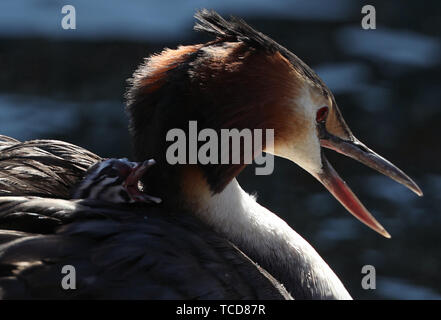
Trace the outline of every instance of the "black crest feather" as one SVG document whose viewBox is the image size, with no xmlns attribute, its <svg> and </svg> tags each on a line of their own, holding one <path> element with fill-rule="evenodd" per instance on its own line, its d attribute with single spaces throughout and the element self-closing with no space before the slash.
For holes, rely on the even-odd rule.
<svg viewBox="0 0 441 320">
<path fill-rule="evenodd" d="M 273 40 L 262 33 L 254 29 L 243 20 L 232 16 L 229 21 L 226 20 L 216 12 L 212 10 L 203 9 L 196 12 L 195 17 L 198 21 L 194 26 L 194 30 L 210 33 L 218 38 L 228 41 L 240 41 L 248 44 L 251 46 L 258 48 L 263 48 L 273 53 L 273 52 L 280 51 L 282 47 Z"/>
</svg>

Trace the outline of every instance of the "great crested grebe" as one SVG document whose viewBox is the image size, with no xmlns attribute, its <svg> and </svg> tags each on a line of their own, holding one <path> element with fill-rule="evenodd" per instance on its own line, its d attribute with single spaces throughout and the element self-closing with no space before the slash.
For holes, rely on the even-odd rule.
<svg viewBox="0 0 441 320">
<path fill-rule="evenodd" d="M 8 180 L 26 180 L 28 193 L 2 185 L 0 201 L 0 226 L 8 230 L 1 232 L 0 263 L 3 273 L 0 277 L 0 292 L 7 298 L 21 297 L 160 298 L 242 298 L 351 299 L 350 295 L 334 273 L 313 248 L 281 219 L 258 203 L 240 187 L 236 178 L 245 164 L 169 165 L 166 158 L 166 133 L 173 128 L 187 129 L 189 121 L 197 121 L 199 128 L 274 129 L 274 154 L 291 160 L 314 176 L 358 219 L 384 236 L 389 237 L 388 233 L 369 213 L 324 157 L 322 148 L 329 148 L 353 158 L 377 170 L 422 195 L 418 186 L 400 170 L 357 140 L 344 121 L 331 92 L 315 73 L 295 55 L 236 17 L 227 21 L 213 11 L 202 10 L 195 15 L 199 22 L 194 29 L 212 34 L 217 38 L 207 43 L 168 49 L 147 59 L 134 74 L 127 96 L 130 127 L 134 142 L 136 161 L 155 159 L 157 164 L 144 173 L 142 180 L 162 200 L 162 204 L 117 204 L 95 199 L 67 200 L 66 192 L 40 192 L 32 186 L 51 182 L 54 187 L 65 184 L 64 175 L 75 176 L 79 180 L 87 169 L 68 166 L 60 177 L 47 178 L 54 157 L 61 162 L 72 158 L 71 151 L 81 158 L 81 151 L 63 143 L 63 152 L 50 152 L 39 158 L 30 153 L 17 158 L 10 157 L 11 149 L 22 150 L 27 145 L 4 138 L 0 162 Z M 79 291 L 71 292 L 60 290 L 59 280 L 52 277 L 66 264 L 76 266 Z M 36 172 L 33 176 L 15 175 L 21 162 L 28 158 Z M 88 164 L 102 160 L 97 156 L 88 154 Z M 64 199 L 53 199 L 23 196 L 50 196 Z"/>
</svg>

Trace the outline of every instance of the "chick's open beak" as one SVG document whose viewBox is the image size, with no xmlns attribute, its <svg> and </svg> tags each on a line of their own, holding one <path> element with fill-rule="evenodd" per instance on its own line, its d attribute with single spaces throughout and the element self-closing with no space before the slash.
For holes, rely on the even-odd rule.
<svg viewBox="0 0 441 320">
<path fill-rule="evenodd" d="M 151 166 L 155 164 L 155 161 L 152 159 L 149 160 L 147 160 L 142 163 L 136 165 L 132 170 L 128 176 L 125 182 L 126 187 L 127 186 L 134 186 L 138 187 L 138 183 L 141 179 L 144 174 Z"/>
<path fill-rule="evenodd" d="M 423 194 L 421 190 L 414 181 L 393 164 L 376 153 L 354 138 L 351 140 L 344 140 L 328 133 L 323 130 L 320 135 L 320 142 L 322 147 L 328 148 L 350 157 L 374 169 L 407 187 L 421 197 Z M 389 234 L 373 216 L 369 212 L 363 205 L 347 185 L 340 177 L 325 157 L 322 151 L 322 172 L 314 175 L 346 209 L 358 219 L 374 230 L 386 237 L 390 238 Z"/>
<path fill-rule="evenodd" d="M 130 197 L 134 200 L 140 202 L 153 202 L 158 204 L 162 202 L 162 199 L 147 194 L 143 192 L 139 189 L 139 183 L 141 179 L 144 174 L 149 168 L 155 164 L 155 160 L 151 159 L 143 162 L 144 163 L 137 164 L 133 167 L 130 173 L 126 179 L 124 183 L 124 187 L 125 187 Z"/>
</svg>

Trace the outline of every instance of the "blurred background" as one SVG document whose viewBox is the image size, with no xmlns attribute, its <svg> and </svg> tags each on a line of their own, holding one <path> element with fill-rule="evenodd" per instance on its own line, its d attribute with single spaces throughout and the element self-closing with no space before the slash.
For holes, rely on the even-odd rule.
<svg viewBox="0 0 441 320">
<path fill-rule="evenodd" d="M 419 198 L 404 187 L 356 162 L 329 151 L 326 156 L 367 207 L 392 235 L 390 240 L 381 237 L 356 220 L 311 176 L 288 161 L 276 159 L 274 175 L 254 176 L 254 168 L 249 167 L 238 178 L 246 191 L 258 193 L 259 202 L 276 212 L 313 245 L 342 280 L 354 298 L 373 299 L 441 299 L 441 150 L 440 146 L 441 106 L 441 1 L 412 1 L 298 0 L 212 0 L 208 1 L 154 0 L 69 0 L 2 0 L 0 6 L 0 133 L 22 140 L 40 138 L 62 139 L 82 146 L 106 157 L 130 156 L 131 149 L 124 109 L 124 95 L 127 80 L 143 58 L 163 48 L 206 41 L 208 37 L 192 31 L 194 10 L 206 7 L 214 9 L 223 15 L 236 15 L 294 52 L 316 71 L 330 87 L 348 124 L 359 139 L 408 173 L 424 190 L 424 198 Z M 362 18 L 361 9 L 364 4 L 375 5 L 377 30 L 362 30 L 360 23 Z M 61 9 L 67 3 L 76 8 L 76 30 L 62 30 L 61 25 Z M 362 265 L 375 265 L 377 276 L 376 290 L 362 290 Z"/>
</svg>

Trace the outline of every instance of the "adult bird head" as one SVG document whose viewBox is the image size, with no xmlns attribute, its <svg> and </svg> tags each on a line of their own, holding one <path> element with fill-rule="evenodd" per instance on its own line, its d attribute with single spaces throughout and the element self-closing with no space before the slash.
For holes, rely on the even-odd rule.
<svg viewBox="0 0 441 320">
<path fill-rule="evenodd" d="M 390 238 L 389 234 L 369 212 L 334 169 L 324 155 L 323 149 L 328 148 L 354 159 L 370 167 L 391 178 L 407 187 L 421 197 L 422 192 L 415 182 L 396 166 L 366 146 L 355 137 L 345 122 L 340 112 L 332 94 L 323 83 L 312 84 L 304 80 L 304 89 L 293 104 L 295 117 L 304 117 L 303 125 L 304 135 L 303 140 L 292 137 L 287 138 L 275 148 L 275 154 L 289 159 L 297 164 L 307 171 L 323 184 L 334 197 L 352 214 L 362 222 L 385 237 Z"/>
<path fill-rule="evenodd" d="M 368 148 L 354 137 L 344 120 L 331 92 L 315 72 L 294 54 L 271 39 L 252 28 L 240 19 L 232 18 L 228 21 L 212 11 L 202 10 L 194 16 L 199 20 L 194 29 L 215 35 L 216 39 L 204 44 L 181 46 L 174 50 L 168 49 L 147 59 L 134 74 L 127 97 L 131 132 L 134 138 L 135 152 L 139 161 L 154 157 L 163 172 L 167 171 L 165 155 L 168 146 L 165 138 L 168 130 L 172 128 L 187 130 L 189 120 L 195 120 L 198 124 L 198 129 L 211 128 L 218 130 L 225 128 L 274 129 L 274 151 L 262 149 L 293 161 L 320 181 L 348 211 L 364 223 L 384 236 L 389 237 L 387 232 L 366 209 L 325 158 L 323 148 L 329 148 L 357 160 L 406 186 L 419 195 L 423 195 L 418 186 L 398 168 Z M 204 185 L 214 194 L 220 193 L 244 167 L 244 163 L 238 164 L 186 165 L 174 167 L 172 171 L 180 182 L 178 193 L 194 192 Z"/>
</svg>

